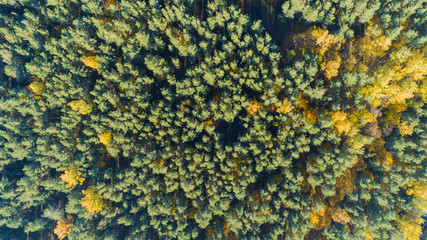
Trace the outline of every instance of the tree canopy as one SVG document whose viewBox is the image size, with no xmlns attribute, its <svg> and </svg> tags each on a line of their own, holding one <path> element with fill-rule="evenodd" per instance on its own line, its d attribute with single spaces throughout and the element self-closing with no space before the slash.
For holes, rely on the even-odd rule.
<svg viewBox="0 0 427 240">
<path fill-rule="evenodd" d="M 403 0 L 395 1 L 335 1 L 287 0 L 283 1 L 161 0 L 66 0 L 56 1 L 0 0 L 0 239 L 285 239 L 419 239 L 422 234 L 423 215 L 427 214 L 427 125 L 426 1 Z M 259 4 L 269 11 L 259 16 L 251 15 Z"/>
</svg>

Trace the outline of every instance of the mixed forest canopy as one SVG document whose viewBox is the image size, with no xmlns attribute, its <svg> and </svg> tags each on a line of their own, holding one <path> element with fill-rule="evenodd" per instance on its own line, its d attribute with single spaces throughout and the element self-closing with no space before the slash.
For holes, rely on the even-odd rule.
<svg viewBox="0 0 427 240">
<path fill-rule="evenodd" d="M 393 239 L 410 240 L 427 239 L 422 229 L 427 209 L 427 47 L 427 0 L 421 0 L 128 0 L 0 0 L 0 239 L 86 239 L 183 239 L 284 239 L 288 240 L 337 239 Z"/>
</svg>

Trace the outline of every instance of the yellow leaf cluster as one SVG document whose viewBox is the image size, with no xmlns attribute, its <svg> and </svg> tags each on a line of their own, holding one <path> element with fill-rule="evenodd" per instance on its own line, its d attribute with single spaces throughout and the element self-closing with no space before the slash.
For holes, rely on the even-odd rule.
<svg viewBox="0 0 427 240">
<path fill-rule="evenodd" d="M 334 209 L 334 212 L 332 218 L 335 222 L 342 223 L 346 223 L 350 222 L 351 218 L 346 210 L 341 208 L 336 208 L 338 209 Z"/>
<path fill-rule="evenodd" d="M 294 105 L 293 107 L 292 104 L 288 99 L 284 99 L 284 100 L 280 102 L 277 104 L 278 106 L 276 110 L 276 112 L 283 114 L 287 114 L 288 113 L 294 109 Z"/>
<path fill-rule="evenodd" d="M 419 93 L 421 97 L 423 102 L 426 103 L 427 103 L 427 81 L 423 81 L 419 90 Z"/>
<path fill-rule="evenodd" d="M 393 76 L 386 76 L 377 72 L 376 77 L 378 81 L 373 84 L 366 87 L 361 90 L 364 94 L 372 97 L 372 107 L 386 106 L 389 104 L 402 104 L 407 99 L 412 98 L 417 90 L 418 86 L 415 82 L 406 82 L 386 84 L 388 82 L 387 78 Z"/>
<path fill-rule="evenodd" d="M 335 126 L 337 130 L 338 134 L 347 133 L 350 131 L 351 127 L 351 125 L 349 121 L 343 121 L 335 123 Z"/>
<path fill-rule="evenodd" d="M 209 132 L 214 130 L 217 126 L 217 123 L 215 122 L 211 119 L 208 120 L 203 122 L 203 127 L 206 131 L 210 131 Z"/>
<path fill-rule="evenodd" d="M 338 71 L 341 65 L 341 58 L 338 53 L 342 43 L 339 43 L 334 35 L 330 34 L 328 30 L 325 30 L 314 27 L 310 33 L 311 37 L 305 44 L 307 48 L 309 48 L 310 52 L 317 55 L 319 61 L 322 61 L 321 65 L 321 70 L 324 74 L 327 79 L 330 79 L 338 75 Z"/>
<path fill-rule="evenodd" d="M 293 40 L 295 47 L 292 55 L 297 56 L 297 57 L 302 56 L 306 53 L 317 55 L 320 61 L 325 53 L 338 51 L 341 46 L 342 42 L 338 42 L 334 35 L 330 34 L 328 30 L 315 27 L 313 27 L 301 33 L 293 35 Z"/>
<path fill-rule="evenodd" d="M 83 58 L 82 61 L 84 64 L 86 66 L 93 69 L 98 71 L 100 74 L 101 70 L 98 65 L 98 59 L 97 61 L 96 56 L 87 56 Z"/>
<path fill-rule="evenodd" d="M 404 120 L 399 126 L 399 131 L 402 137 L 403 136 L 408 135 L 412 135 L 414 126 L 408 125 Z"/>
<path fill-rule="evenodd" d="M 422 232 L 421 224 L 425 221 L 418 214 L 414 212 L 410 212 L 409 214 L 405 215 L 398 219 L 398 224 L 399 228 L 404 234 L 406 240 L 418 240 Z M 418 199 L 421 203 L 414 205 L 415 209 L 421 210 L 423 213 L 427 213 L 427 183 L 422 183 L 417 182 L 408 184 L 408 189 L 407 187 L 406 193 L 413 196 Z"/>
<path fill-rule="evenodd" d="M 352 136 L 347 139 L 347 144 L 352 148 L 356 150 L 358 150 L 364 147 L 366 142 L 366 138 L 365 136 L 360 134 L 355 134 L 357 135 Z"/>
<path fill-rule="evenodd" d="M 391 164 L 392 166 L 394 161 L 393 158 L 390 154 L 387 153 L 385 157 L 385 160 L 383 162 L 384 164 L 389 165 L 391 166 Z"/>
<path fill-rule="evenodd" d="M 231 226 L 226 220 L 223 227 L 224 235 L 227 236 L 228 236 L 230 232 L 230 230 L 229 232 Z"/>
<path fill-rule="evenodd" d="M 248 107 L 246 108 L 248 116 L 251 116 L 256 113 L 263 108 L 263 104 L 259 102 L 255 101 L 250 101 Z"/>
<path fill-rule="evenodd" d="M 391 126 L 395 126 L 399 125 L 400 121 L 400 114 L 397 112 L 393 111 L 389 111 L 384 119 L 385 123 L 386 123 Z"/>
<path fill-rule="evenodd" d="M 324 74 L 327 79 L 331 79 L 333 77 L 338 76 L 339 70 L 341 63 L 341 58 L 338 56 L 337 56 L 332 60 L 326 61 L 321 63 L 321 70 Z"/>
<path fill-rule="evenodd" d="M 382 66 L 375 71 L 374 75 L 376 79 L 372 84 L 362 89 L 363 94 L 373 97 L 372 107 L 377 107 L 381 105 L 386 106 L 392 104 L 403 104 L 406 100 L 414 97 L 414 95 L 419 94 L 425 103 L 426 101 L 426 89 L 422 87 L 426 85 L 427 65 L 427 60 L 423 54 L 417 53 L 412 53 L 413 55 L 410 59 L 402 63 L 396 62 Z"/>
<path fill-rule="evenodd" d="M 386 51 L 390 48 L 392 41 L 391 39 L 382 35 L 378 37 L 369 42 L 369 46 L 366 47 L 370 47 L 366 50 L 371 50 L 372 48 L 372 55 L 377 56 L 381 56 Z"/>
<path fill-rule="evenodd" d="M 214 229 L 214 225 L 210 224 L 211 225 L 207 226 L 205 232 L 206 230 L 206 237 L 208 240 L 212 240 L 213 238 Z"/>
<path fill-rule="evenodd" d="M 37 95 L 41 95 L 44 90 L 46 87 L 46 86 L 43 82 L 39 81 L 36 81 L 32 82 L 32 83 L 28 85 L 28 89 L 37 94 Z"/>
<path fill-rule="evenodd" d="M 392 41 L 391 39 L 381 34 L 381 32 L 376 34 L 372 34 L 373 27 L 368 26 L 364 37 L 354 40 L 354 51 L 359 57 L 365 61 L 368 60 L 372 60 L 376 58 L 383 57 L 388 49 L 391 47 Z"/>
<path fill-rule="evenodd" d="M 347 115 L 346 113 L 341 111 L 337 111 L 336 113 L 335 111 L 331 117 L 331 120 L 334 122 L 345 121 L 347 119 Z"/>
<path fill-rule="evenodd" d="M 70 106 L 73 111 L 77 111 L 82 114 L 85 115 L 89 114 L 92 110 L 92 107 L 84 100 L 74 100 L 67 104 L 69 106 Z"/>
<path fill-rule="evenodd" d="M 65 188 L 73 188 L 84 183 L 85 178 L 81 177 L 82 173 L 83 172 L 77 171 L 77 167 L 74 165 L 70 165 L 67 170 L 60 176 L 61 180 L 67 183 L 65 186 L 67 187 Z"/>
<path fill-rule="evenodd" d="M 82 193 L 85 195 L 81 201 L 81 205 L 90 213 L 96 213 L 100 211 L 106 206 L 106 202 L 102 195 L 97 191 L 96 187 L 92 186 L 89 186 L 86 190 L 82 190 Z"/>
<path fill-rule="evenodd" d="M 409 184 L 410 188 L 408 188 L 407 193 L 408 195 L 412 195 L 422 202 L 420 203 L 422 204 L 418 204 L 415 206 L 418 210 L 419 209 L 425 213 L 427 213 L 427 183 L 422 183 L 424 184 L 418 183 L 412 183 L 414 184 Z"/>
<path fill-rule="evenodd" d="M 73 218 L 71 215 L 67 215 L 67 217 L 62 218 L 59 220 L 57 222 L 56 229 L 55 227 L 54 232 L 58 237 L 61 240 L 68 236 L 70 233 L 72 229 L 73 225 Z"/>
<path fill-rule="evenodd" d="M 338 134 L 344 134 L 350 137 L 355 137 L 359 141 L 362 135 L 360 136 L 355 136 L 359 133 L 362 126 L 359 122 L 362 120 L 366 120 L 366 123 L 374 123 L 376 120 L 372 113 L 365 109 L 361 110 L 356 110 L 350 113 L 348 113 L 341 111 L 336 111 L 331 114 L 331 119 L 336 130 Z"/>
<path fill-rule="evenodd" d="M 365 237 L 370 240 L 374 240 L 374 239 L 369 232 L 367 228 L 364 228 L 365 232 Z"/>
<path fill-rule="evenodd" d="M 409 75 L 416 81 L 425 81 L 427 73 L 427 60 L 424 54 L 420 53 L 417 53 L 411 58 L 406 62 L 402 65 L 398 69 L 403 76 L 409 76 Z"/>
<path fill-rule="evenodd" d="M 391 104 L 386 108 L 388 109 L 392 112 L 401 113 L 399 112 L 404 112 L 407 108 L 407 104 L 404 102 L 400 104 Z"/>
<path fill-rule="evenodd" d="M 297 98 L 298 102 L 298 106 L 297 107 L 302 109 L 304 110 L 303 113 L 305 117 L 306 121 L 312 124 L 315 124 L 317 121 L 318 109 L 316 108 L 312 108 L 308 106 L 308 100 L 304 98 L 302 92 L 298 92 L 298 96 Z"/>
<path fill-rule="evenodd" d="M 405 240 L 419 240 L 422 233 L 422 229 L 421 225 L 424 221 L 421 217 L 417 216 L 414 216 L 406 215 L 398 219 L 398 226 L 400 230 L 403 234 L 405 238 Z"/>
<path fill-rule="evenodd" d="M 318 230 L 322 229 L 322 228 L 330 225 L 331 223 L 332 217 L 332 213 L 329 208 L 327 208 L 326 206 L 318 212 L 316 213 L 311 213 L 310 218 L 311 221 L 314 229 Z"/>
<path fill-rule="evenodd" d="M 369 70 L 369 68 L 375 65 L 381 57 L 385 56 L 392 45 L 392 40 L 385 36 L 379 25 L 370 21 L 365 30 L 364 37 L 354 39 L 348 42 L 347 47 L 348 45 L 349 56 L 344 63 L 344 68 L 351 71 L 365 72 Z"/>
<path fill-rule="evenodd" d="M 306 109 L 308 106 L 308 100 L 304 98 L 302 92 L 300 92 L 299 90 L 297 99 L 298 101 L 298 108 L 301 108 Z"/>
<path fill-rule="evenodd" d="M 338 134 L 347 133 L 349 132 L 351 128 L 351 124 L 349 120 L 347 119 L 347 115 L 346 113 L 341 111 L 336 111 L 338 112 L 333 113 L 331 117 L 331 119 L 333 122 L 333 124 L 336 129 L 338 133 Z"/>
<path fill-rule="evenodd" d="M 216 124 L 212 119 L 210 119 L 208 120 L 203 122 L 204 124 L 204 125 L 208 126 L 212 126 Z"/>
<path fill-rule="evenodd" d="M 109 9 L 107 8 L 111 5 L 115 5 L 116 4 L 116 0 L 105 0 L 104 3 L 104 9 Z"/>
<path fill-rule="evenodd" d="M 354 115 L 359 119 L 363 119 L 367 121 L 367 123 L 372 123 L 376 122 L 376 118 L 375 117 L 371 112 L 366 109 L 362 109 L 364 110 L 358 110 L 354 112 Z"/>
<path fill-rule="evenodd" d="M 107 133 L 103 133 L 98 136 L 99 138 L 99 142 L 105 145 L 109 145 L 107 144 L 111 141 L 112 137 L 112 133 L 110 132 L 105 132 Z"/>
<path fill-rule="evenodd" d="M 179 43 L 182 45 L 182 44 L 186 45 L 188 44 L 185 44 L 186 42 L 183 37 L 183 32 L 181 31 L 179 31 L 178 38 Z"/>
<path fill-rule="evenodd" d="M 317 121 L 317 109 L 308 108 L 308 109 L 304 111 L 306 121 L 312 124 L 315 124 Z"/>
<path fill-rule="evenodd" d="M 328 30 L 323 30 L 319 29 L 318 31 L 314 30 L 313 33 L 315 34 L 316 40 L 316 44 L 319 48 L 320 46 L 320 54 L 323 55 L 330 47 L 336 43 L 337 43 L 337 40 L 334 35 L 331 34 L 330 35 Z"/>
<path fill-rule="evenodd" d="M 182 108 L 180 110 L 181 112 L 185 112 L 188 111 L 188 107 L 191 106 L 191 100 L 189 99 L 187 99 L 183 101 Z M 218 96 L 214 96 L 214 100 L 216 97 Z M 219 97 L 218 99 L 215 100 L 219 101 Z"/>
</svg>

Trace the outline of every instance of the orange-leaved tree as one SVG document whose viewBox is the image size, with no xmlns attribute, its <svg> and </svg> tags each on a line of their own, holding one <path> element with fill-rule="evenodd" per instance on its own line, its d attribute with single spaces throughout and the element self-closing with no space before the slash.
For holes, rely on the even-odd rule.
<svg viewBox="0 0 427 240">
<path fill-rule="evenodd" d="M 74 218 L 70 215 L 67 215 L 67 217 L 64 217 L 57 221 L 57 224 L 55 230 L 54 228 L 54 232 L 58 237 L 61 240 L 68 236 L 70 233 L 73 227 L 73 222 Z"/>
</svg>

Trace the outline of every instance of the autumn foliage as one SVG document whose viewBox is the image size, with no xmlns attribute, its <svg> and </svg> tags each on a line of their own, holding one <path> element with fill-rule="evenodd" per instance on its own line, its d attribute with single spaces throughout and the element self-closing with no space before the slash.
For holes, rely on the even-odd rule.
<svg viewBox="0 0 427 240">
<path fill-rule="evenodd" d="M 3 0 L 0 6 L 0 239 L 101 239 L 186 240 L 198 239 L 363 240 L 418 240 L 427 210 L 426 184 L 427 78 L 426 0 L 231 0 L 148 0 L 65 0 Z"/>
<path fill-rule="evenodd" d="M 92 109 L 92 107 L 84 100 L 75 100 L 68 103 L 68 107 L 69 105 L 73 111 L 76 111 L 84 115 L 91 113 Z"/>
<path fill-rule="evenodd" d="M 85 178 L 81 177 L 82 173 L 83 172 L 78 171 L 76 166 L 74 165 L 72 165 L 66 169 L 64 173 L 60 177 L 66 184 L 65 186 L 68 188 L 73 188 L 77 186 L 78 185 L 80 185 L 84 182 Z"/>
<path fill-rule="evenodd" d="M 107 133 L 103 133 L 99 135 L 99 142 L 105 145 L 108 145 L 109 141 L 110 142 L 112 138 L 112 133 L 108 132 Z"/>
<path fill-rule="evenodd" d="M 70 233 L 73 227 L 73 223 L 74 219 L 71 215 L 67 215 L 67 217 L 61 218 L 61 219 L 57 221 L 56 227 L 54 230 L 54 232 L 58 237 L 61 240 L 68 236 Z"/>
<path fill-rule="evenodd" d="M 97 61 L 96 56 L 87 56 L 82 59 L 82 61 L 84 65 L 97 71 L 100 73 L 101 71 L 100 67 L 99 69 L 98 59 Z M 109 2 L 111 1 L 107 1 L 105 2 Z"/>
<path fill-rule="evenodd" d="M 106 201 L 94 186 L 90 186 L 85 190 L 81 190 L 84 195 L 84 196 L 81 201 L 81 205 L 90 213 L 97 213 L 103 209 L 106 205 Z"/>
</svg>

